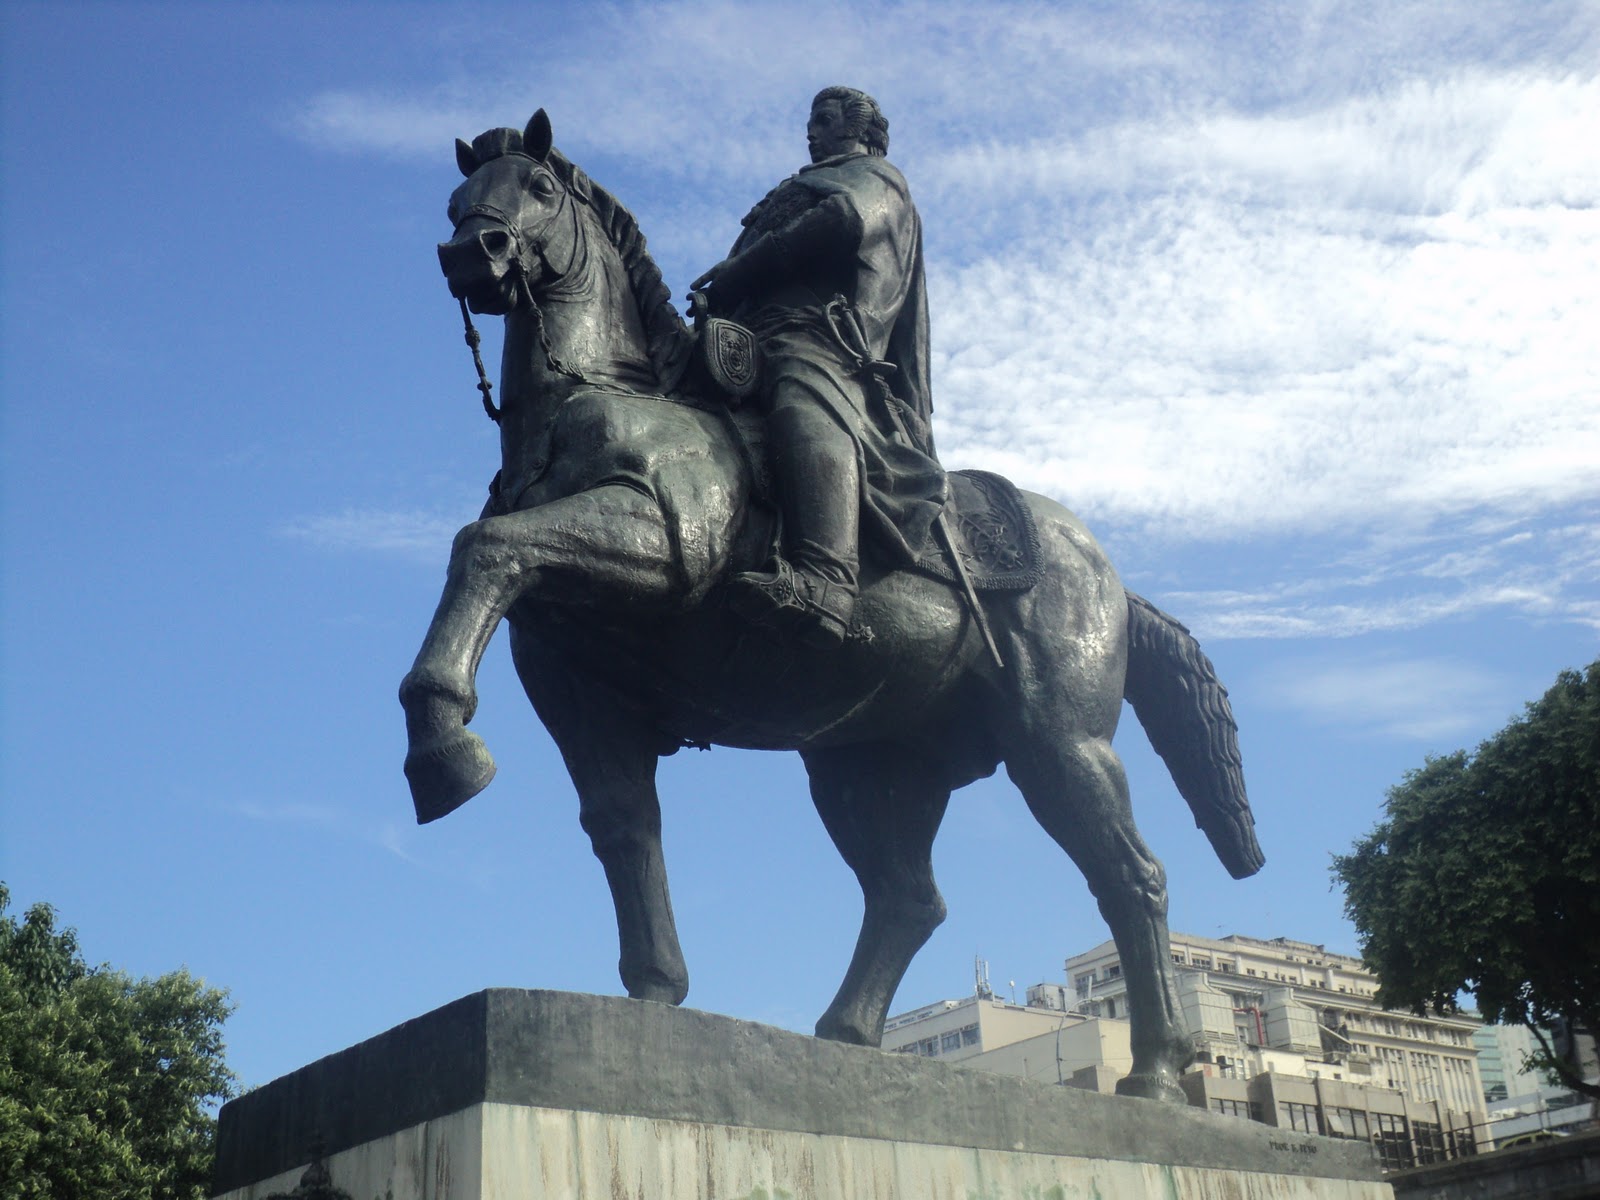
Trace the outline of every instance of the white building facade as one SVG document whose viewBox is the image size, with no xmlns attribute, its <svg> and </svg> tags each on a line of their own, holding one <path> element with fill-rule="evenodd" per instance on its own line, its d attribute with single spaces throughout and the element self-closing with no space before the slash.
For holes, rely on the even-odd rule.
<svg viewBox="0 0 1600 1200">
<path fill-rule="evenodd" d="M 1437 1161 L 1484 1147 L 1488 1120 L 1473 1037 L 1481 1023 L 1468 1016 L 1422 1017 L 1381 1010 L 1376 1001 L 1377 981 L 1357 959 L 1292 939 L 1206 938 L 1174 933 L 1170 938 L 1176 983 L 1186 1025 L 1196 1041 L 1197 1063 L 1182 1082 L 1192 1105 L 1285 1128 L 1372 1141 L 1390 1168 Z M 1109 941 L 1065 961 L 1066 984 L 1035 984 L 1023 1006 L 986 996 L 940 1002 L 889 1019 L 883 1047 L 1049 1082 L 1109 1091 L 1130 1066 L 1126 986 L 1116 945 Z"/>
<path fill-rule="evenodd" d="M 1377 981 L 1356 958 L 1286 938 L 1266 940 L 1234 935 L 1216 940 L 1173 933 L 1170 946 L 1186 1023 L 1196 1039 L 1200 1063 L 1214 1065 L 1220 1077 L 1250 1077 L 1268 1070 L 1391 1089 L 1422 1103 L 1438 1103 L 1456 1113 L 1486 1115 L 1474 1037 L 1482 1022 L 1465 1015 L 1419 1017 L 1381 1009 L 1376 1002 Z M 1065 967 L 1075 1008 L 1115 1016 L 1126 1016 L 1126 990 L 1115 945 L 1111 941 L 1066 960 Z"/>
</svg>

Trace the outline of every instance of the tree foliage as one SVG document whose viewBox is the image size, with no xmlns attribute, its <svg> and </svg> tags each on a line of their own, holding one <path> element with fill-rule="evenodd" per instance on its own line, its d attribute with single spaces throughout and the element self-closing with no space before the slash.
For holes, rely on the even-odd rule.
<svg viewBox="0 0 1600 1200">
<path fill-rule="evenodd" d="M 1385 1007 L 1451 1011 L 1460 992 L 1472 993 L 1484 1020 L 1546 1029 L 1559 1020 L 1600 1033 L 1600 666 L 1599 660 L 1582 672 L 1566 671 L 1540 700 L 1469 756 L 1464 751 L 1429 760 L 1388 793 L 1385 817 L 1347 855 L 1334 857 L 1334 874 L 1345 888 L 1345 910 L 1358 931 L 1364 959 L 1380 980 L 1378 999 Z M 1559 1066 L 1564 1082 L 1594 1096 L 1600 1091 Z"/>
<path fill-rule="evenodd" d="M 140 981 L 107 967 L 89 967 L 80 954 L 73 929 L 57 930 L 51 907 L 35 904 L 20 923 L 6 915 L 10 891 L 0 882 L 0 1195 L 6 1200 L 113 1196 L 130 1200 L 185 1200 L 205 1196 L 209 1182 L 215 1125 L 207 1107 L 232 1093 L 233 1077 L 224 1065 L 221 1026 L 231 1009 L 225 994 L 180 971 Z"/>
</svg>

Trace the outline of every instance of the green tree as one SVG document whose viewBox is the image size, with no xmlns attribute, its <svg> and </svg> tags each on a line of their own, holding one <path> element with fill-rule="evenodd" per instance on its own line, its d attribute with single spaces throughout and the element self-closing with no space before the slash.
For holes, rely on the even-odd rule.
<svg viewBox="0 0 1600 1200">
<path fill-rule="evenodd" d="M 1387 1008 L 1453 1011 L 1460 993 L 1470 993 L 1486 1021 L 1531 1027 L 1544 1048 L 1543 1063 L 1576 1090 L 1600 1098 L 1600 1087 L 1585 1081 L 1555 1054 L 1543 1031 L 1558 1022 L 1600 1033 L 1600 664 L 1599 660 L 1582 672 L 1564 671 L 1546 694 L 1470 756 L 1463 752 L 1428 760 L 1388 793 L 1386 815 L 1347 855 L 1335 856 L 1333 873 L 1345 889 L 1345 910 L 1357 929 L 1364 959 L 1380 980 L 1378 999 Z"/>
<path fill-rule="evenodd" d="M 208 1193 L 215 1125 L 208 1106 L 232 1094 L 234 1079 L 224 1064 L 221 1025 L 232 1009 L 225 995 L 180 971 L 140 981 L 105 966 L 91 968 L 82 958 L 73 929 L 57 930 L 51 907 L 36 904 L 19 923 L 7 915 L 10 891 L 0 882 L 0 1198 L 16 1200 L 116 1197 L 120 1200 L 197 1200 Z"/>
</svg>

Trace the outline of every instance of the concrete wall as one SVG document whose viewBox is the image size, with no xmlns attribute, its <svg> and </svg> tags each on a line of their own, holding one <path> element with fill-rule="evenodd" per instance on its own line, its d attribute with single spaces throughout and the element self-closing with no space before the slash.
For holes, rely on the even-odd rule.
<svg viewBox="0 0 1600 1200">
<path fill-rule="evenodd" d="M 597 1200 L 623 1196 L 646 1200 L 821 1198 L 968 1200 L 1144 1200 L 1159 1196 L 1247 1196 L 1255 1200 L 1390 1200 L 1368 1148 L 1155 1102 L 1049 1086 L 911 1056 L 845 1046 L 714 1015 L 625 999 L 497 989 L 467 997 L 224 1105 L 219 1121 L 216 1196 L 252 1200 L 295 1189 L 314 1143 L 325 1144 L 334 1183 L 360 1200 Z"/>
<path fill-rule="evenodd" d="M 485 1105 L 330 1157 L 326 1163 L 333 1182 L 359 1200 L 617 1200 L 781 1200 L 1151 1200 L 1158 1197 L 1248 1197 L 1252 1200 L 1391 1200 L 1386 1183 L 1000 1151 L 685 1123 L 506 1105 Z M 224 1194 L 217 1200 L 256 1200 L 293 1191 L 301 1176 L 293 1170 Z"/>
<path fill-rule="evenodd" d="M 1397 1172 L 1389 1176 L 1397 1200 L 1591 1200 L 1600 1195 L 1600 1132 L 1555 1139 L 1536 1146 L 1505 1150 L 1445 1164 Z"/>
</svg>

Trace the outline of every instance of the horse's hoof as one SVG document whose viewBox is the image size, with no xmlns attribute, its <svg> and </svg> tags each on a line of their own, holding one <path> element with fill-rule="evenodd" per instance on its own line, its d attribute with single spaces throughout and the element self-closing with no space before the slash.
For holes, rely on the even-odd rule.
<svg viewBox="0 0 1600 1200">
<path fill-rule="evenodd" d="M 1118 1081 L 1115 1090 L 1118 1095 L 1132 1096 L 1180 1105 L 1188 1105 L 1187 1095 L 1174 1083 L 1169 1075 L 1163 1073 L 1130 1075 Z"/>
<path fill-rule="evenodd" d="M 629 998 L 674 1006 L 681 1006 L 687 994 L 687 985 L 662 982 L 642 985 L 636 990 L 629 990 Z"/>
<path fill-rule="evenodd" d="M 815 1036 L 819 1039 L 875 1048 L 881 1045 L 881 1036 L 874 1038 L 857 1023 L 844 1020 L 826 1013 L 818 1022 L 815 1028 Z"/>
<path fill-rule="evenodd" d="M 471 731 L 459 730 L 455 734 L 411 751 L 407 754 L 404 769 L 412 793 L 418 824 L 426 824 L 449 814 L 487 787 L 496 773 L 494 761 L 482 739 Z"/>
</svg>

